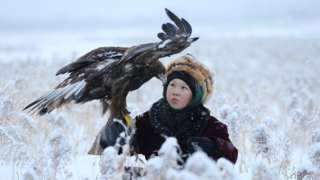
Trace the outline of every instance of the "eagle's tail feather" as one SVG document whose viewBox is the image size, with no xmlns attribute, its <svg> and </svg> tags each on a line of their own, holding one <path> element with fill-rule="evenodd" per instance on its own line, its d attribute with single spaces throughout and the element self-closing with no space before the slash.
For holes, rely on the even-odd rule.
<svg viewBox="0 0 320 180">
<path fill-rule="evenodd" d="M 76 100 L 76 97 L 78 97 L 78 95 L 84 88 L 86 84 L 84 80 L 66 86 L 61 88 L 58 88 L 54 90 L 48 94 L 39 98 L 28 105 L 22 110 L 29 110 L 30 113 L 33 114 L 43 115 L 50 112 L 55 109 L 63 105 L 64 104 L 71 102 L 72 100 Z"/>
</svg>

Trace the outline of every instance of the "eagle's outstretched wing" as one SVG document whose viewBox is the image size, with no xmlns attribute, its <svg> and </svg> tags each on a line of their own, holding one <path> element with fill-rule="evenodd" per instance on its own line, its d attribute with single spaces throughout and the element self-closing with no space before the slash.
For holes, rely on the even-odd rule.
<svg viewBox="0 0 320 180">
<path fill-rule="evenodd" d="M 163 31 L 157 35 L 161 40 L 160 42 L 143 44 L 128 48 L 118 47 L 105 47 L 96 49 L 84 55 L 74 62 L 60 69 L 56 75 L 69 73 L 68 77 L 51 92 L 46 95 L 41 97 L 28 105 L 25 109 L 29 109 L 33 113 L 37 113 L 41 115 L 51 111 L 56 108 L 71 101 L 78 103 L 82 103 L 97 99 L 101 101 L 105 112 L 111 104 L 111 118 L 121 118 L 126 111 L 126 98 L 129 92 L 138 88 L 153 77 L 157 77 L 162 80 L 166 70 L 159 60 L 159 58 L 178 53 L 190 46 L 190 44 L 199 38 L 191 38 L 192 29 L 189 23 L 181 17 L 181 19 L 166 8 L 166 13 L 173 23 L 166 23 L 161 26 Z"/>
<path fill-rule="evenodd" d="M 84 92 L 91 92 L 93 96 L 98 96 L 99 90 L 102 98 L 105 96 L 103 88 L 99 85 L 99 79 L 96 79 L 96 86 L 88 86 L 87 79 L 90 79 L 92 75 L 111 65 L 113 63 L 120 60 L 124 53 L 128 48 L 122 47 L 101 47 L 91 51 L 77 59 L 76 61 L 69 64 L 60 69 L 55 75 L 69 73 L 67 78 L 57 86 L 56 86 L 54 90 L 32 102 L 23 109 L 28 110 L 32 113 L 37 113 L 40 115 L 50 112 L 54 109 L 73 100 L 80 103 Z M 100 83 L 102 84 L 101 80 L 100 78 Z"/>
<path fill-rule="evenodd" d="M 131 47 L 125 53 L 121 59 L 118 63 L 129 61 L 133 59 L 137 60 L 137 56 L 144 61 L 148 59 L 151 61 L 163 57 L 178 53 L 190 46 L 190 44 L 199 39 L 198 37 L 190 37 L 192 33 L 192 28 L 190 24 L 183 18 L 177 17 L 174 13 L 167 9 L 165 9 L 167 15 L 174 23 L 169 22 L 162 24 L 162 28 L 163 32 L 158 33 L 158 38 L 162 41 L 155 43 L 149 43 Z M 140 57 L 143 56 L 143 58 Z"/>
</svg>

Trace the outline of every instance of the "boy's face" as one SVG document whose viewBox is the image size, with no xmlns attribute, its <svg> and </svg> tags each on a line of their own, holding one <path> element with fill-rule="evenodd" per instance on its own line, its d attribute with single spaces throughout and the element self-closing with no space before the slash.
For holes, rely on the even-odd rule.
<svg viewBox="0 0 320 180">
<path fill-rule="evenodd" d="M 180 79 L 174 79 L 170 81 L 168 87 L 167 86 L 166 98 L 169 104 L 173 109 L 177 109 L 177 110 L 185 108 L 187 106 L 188 106 L 192 99 L 192 92 L 188 85 L 182 80 Z"/>
</svg>

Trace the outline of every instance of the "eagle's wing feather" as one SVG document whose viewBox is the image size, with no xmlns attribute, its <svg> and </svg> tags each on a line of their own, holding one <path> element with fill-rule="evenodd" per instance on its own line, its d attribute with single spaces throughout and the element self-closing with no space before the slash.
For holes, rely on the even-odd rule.
<svg viewBox="0 0 320 180">
<path fill-rule="evenodd" d="M 119 62 L 120 63 L 126 62 L 131 60 L 132 59 L 133 59 L 139 55 L 141 55 L 143 53 L 150 52 L 156 49 L 157 47 L 157 43 L 146 43 L 148 44 L 143 44 L 136 46 L 134 46 L 128 49 L 123 56 Z"/>
<path fill-rule="evenodd" d="M 94 74 L 98 73 L 108 66 L 112 63 L 116 61 L 119 61 L 128 49 L 129 48 L 119 47 L 101 47 L 96 49 L 95 49 L 86 54 L 82 56 L 74 62 L 71 63 L 60 69 L 57 73 L 57 74 L 70 73 L 68 77 L 61 83 L 55 88 L 58 88 L 63 87 L 71 83 L 71 84 L 79 81 L 84 79 L 86 80 L 91 78 L 89 77 Z"/>
<path fill-rule="evenodd" d="M 124 47 L 101 47 L 96 49 L 95 49 L 82 56 L 75 61 L 65 66 L 59 70 L 58 71 L 56 74 L 56 75 L 63 74 L 68 72 L 70 73 L 78 70 L 82 68 L 92 64 L 97 63 L 104 61 L 112 60 L 117 59 L 121 59 L 123 55 L 128 48 Z"/>
<path fill-rule="evenodd" d="M 181 22 L 183 25 L 185 32 L 188 36 L 190 36 L 192 32 L 192 28 L 190 24 L 187 22 L 189 21 L 187 21 L 183 18 L 182 17 Z"/>
<path fill-rule="evenodd" d="M 158 38 L 162 40 L 163 41 L 164 41 L 169 38 L 167 34 L 162 32 L 161 32 L 157 34 Z"/>
<path fill-rule="evenodd" d="M 167 9 L 165 9 L 166 12 L 168 16 L 177 26 L 180 30 L 183 30 L 184 28 L 183 24 L 181 23 L 181 19 L 178 17 L 173 13 L 169 10 Z"/>
</svg>

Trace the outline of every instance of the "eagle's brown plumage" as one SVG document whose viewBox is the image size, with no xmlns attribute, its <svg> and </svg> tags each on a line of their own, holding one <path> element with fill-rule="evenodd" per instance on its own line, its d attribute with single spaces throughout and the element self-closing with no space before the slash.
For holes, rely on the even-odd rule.
<svg viewBox="0 0 320 180">
<path fill-rule="evenodd" d="M 50 93 L 39 98 L 25 107 L 33 113 L 37 113 L 41 115 L 48 113 L 64 104 L 74 101 L 77 103 L 84 103 L 93 100 L 100 100 L 103 106 L 104 113 L 110 108 L 111 114 L 111 118 L 122 118 L 122 113 L 126 113 L 126 98 L 129 92 L 137 89 L 143 84 L 154 77 L 164 80 L 165 69 L 159 59 L 182 51 L 199 38 L 191 38 L 192 29 L 189 23 L 181 17 L 181 19 L 166 8 L 167 15 L 174 23 L 166 23 L 162 25 L 162 31 L 157 36 L 161 39 L 161 42 L 144 44 L 131 47 L 101 47 L 93 50 L 77 59 L 76 61 L 69 64 L 59 70 L 56 75 L 69 73 L 68 77 L 62 82 Z"/>
</svg>

